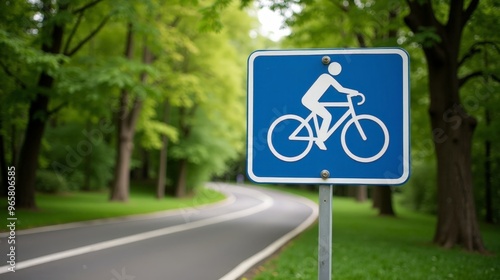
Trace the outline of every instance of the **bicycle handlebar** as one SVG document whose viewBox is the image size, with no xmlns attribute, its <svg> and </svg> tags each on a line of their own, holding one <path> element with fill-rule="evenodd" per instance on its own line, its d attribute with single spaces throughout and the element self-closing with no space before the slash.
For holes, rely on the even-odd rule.
<svg viewBox="0 0 500 280">
<path fill-rule="evenodd" d="M 358 93 L 353 96 L 357 96 L 361 97 L 361 101 L 358 102 L 357 105 L 361 105 L 365 102 L 365 98 L 364 94 L 358 92 Z"/>
</svg>

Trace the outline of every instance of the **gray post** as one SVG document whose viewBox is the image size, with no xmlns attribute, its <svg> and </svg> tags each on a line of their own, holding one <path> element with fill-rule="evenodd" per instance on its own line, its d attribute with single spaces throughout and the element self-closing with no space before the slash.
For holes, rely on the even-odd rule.
<svg viewBox="0 0 500 280">
<path fill-rule="evenodd" d="M 331 260 L 332 254 L 331 250 L 332 246 L 332 191 L 333 187 L 330 185 L 320 185 L 319 192 L 319 229 L 318 252 L 318 280 L 331 280 L 331 266 L 332 262 Z"/>
</svg>

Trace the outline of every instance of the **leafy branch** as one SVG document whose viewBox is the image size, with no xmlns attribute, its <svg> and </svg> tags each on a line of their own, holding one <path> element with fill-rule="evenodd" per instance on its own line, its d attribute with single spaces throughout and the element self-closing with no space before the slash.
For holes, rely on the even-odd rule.
<svg viewBox="0 0 500 280">
<path fill-rule="evenodd" d="M 27 85 L 18 77 L 13 73 L 10 70 L 3 62 L 3 61 L 0 60 L 0 65 L 6 74 L 14 79 L 17 84 L 23 89 L 26 89 L 27 87 Z"/>
<path fill-rule="evenodd" d="M 459 66 L 463 65 L 464 63 L 476 55 L 476 54 L 481 53 L 482 49 L 481 47 L 485 48 L 484 47 L 489 45 L 493 47 L 496 51 L 500 53 L 500 46 L 499 42 L 487 41 L 481 41 L 473 44 L 459 62 Z"/>
<path fill-rule="evenodd" d="M 65 44 L 64 50 L 63 53 L 65 53 L 65 54 L 69 52 L 69 47 L 74 36 L 80 24 L 84 14 L 83 12 L 81 13 L 79 13 L 77 20 L 71 31 Z"/>
<path fill-rule="evenodd" d="M 74 14 L 79 14 L 83 13 L 88 9 L 94 6 L 100 2 L 104 1 L 102 0 L 97 0 L 90 2 L 83 6 L 73 11 Z"/>
<path fill-rule="evenodd" d="M 485 71 L 479 70 L 477 71 L 475 71 L 464 76 L 459 79 L 459 87 L 461 87 L 466 83 L 473 78 L 480 77 L 488 77 L 497 82 L 500 83 L 500 77 L 492 73 L 486 73 Z"/>
<path fill-rule="evenodd" d="M 89 41 L 104 27 L 107 22 L 111 17 L 111 14 L 109 14 L 102 20 L 98 26 L 83 39 L 70 51 L 64 52 L 65 55 L 70 56 L 74 55 L 78 50 L 79 50 Z"/>
</svg>

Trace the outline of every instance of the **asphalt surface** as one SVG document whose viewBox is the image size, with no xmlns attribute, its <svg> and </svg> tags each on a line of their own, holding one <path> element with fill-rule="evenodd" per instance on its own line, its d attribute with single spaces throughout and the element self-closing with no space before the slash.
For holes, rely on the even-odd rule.
<svg viewBox="0 0 500 280">
<path fill-rule="evenodd" d="M 64 225 L 16 232 L 16 272 L 8 272 L 8 259 L 9 247 L 5 233 L 0 237 L 0 252 L 4 260 L 0 265 L 0 279 L 75 280 L 138 280 L 147 279 L 190 280 L 235 279 L 258 262 L 272 253 L 312 223 L 317 217 L 317 206 L 305 199 L 279 192 L 259 188 L 213 183 L 211 187 L 227 194 L 228 199 L 224 202 L 209 206 L 185 209 L 149 215 Z"/>
</svg>

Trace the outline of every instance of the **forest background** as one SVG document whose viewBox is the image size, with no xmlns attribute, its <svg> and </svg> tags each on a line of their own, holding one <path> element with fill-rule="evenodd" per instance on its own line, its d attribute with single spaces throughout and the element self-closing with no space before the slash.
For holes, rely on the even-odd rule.
<svg viewBox="0 0 500 280">
<path fill-rule="evenodd" d="M 256 49 L 283 48 L 403 47 L 411 56 L 411 119 L 412 173 L 410 181 L 401 188 L 376 187 L 355 189 L 354 193 L 360 200 L 369 195 L 379 201 L 381 212 L 391 214 L 392 195 L 401 193 L 405 204 L 417 211 L 435 214 L 439 217 L 434 242 L 449 247 L 459 244 L 470 250 L 484 252 L 476 219 L 492 223 L 500 223 L 500 127 L 499 104 L 500 5 L 497 0 L 469 1 L 331 1 L 321 0 L 261 2 L 286 16 L 291 35 L 277 43 L 261 35 L 256 15 L 259 4 L 247 1 L 80 0 L 33 0 L 29 1 L 1 1 L 0 6 L 0 147 L 1 190 L 3 195 L 8 194 L 8 166 L 16 167 L 17 207 L 36 209 L 36 192 L 55 193 L 81 191 L 100 191 L 112 201 L 128 202 L 130 179 L 156 184 L 156 197 L 188 195 L 205 182 L 214 179 L 232 180 L 245 172 L 246 58 Z M 454 214 L 465 203 L 464 217 Z M 457 224 L 456 229 L 448 230 L 450 224 Z M 458 208 L 448 207 L 450 200 Z M 350 194 L 340 188 L 339 194 Z"/>
</svg>

